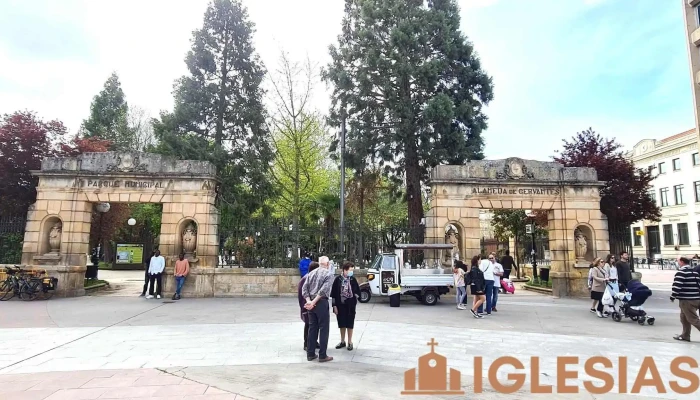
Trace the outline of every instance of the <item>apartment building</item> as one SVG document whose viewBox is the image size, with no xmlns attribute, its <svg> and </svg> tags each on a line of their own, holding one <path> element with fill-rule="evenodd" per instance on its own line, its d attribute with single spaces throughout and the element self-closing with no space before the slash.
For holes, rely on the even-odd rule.
<svg viewBox="0 0 700 400">
<path fill-rule="evenodd" d="M 700 0 L 681 0 L 684 12 L 684 17 L 687 35 L 687 43 L 689 63 L 691 76 L 691 84 L 693 96 L 695 118 L 696 130 L 695 139 L 700 140 L 700 43 Z"/>
<path fill-rule="evenodd" d="M 698 137 L 696 128 L 659 140 L 645 139 L 636 144 L 631 151 L 626 154 L 627 158 L 632 160 L 637 168 L 651 168 L 655 176 L 650 193 L 662 211 L 662 218 L 660 222 L 640 221 L 632 225 L 633 252 L 635 257 L 661 258 L 668 259 L 675 258 L 681 255 L 692 255 L 700 253 L 700 157 L 698 151 Z"/>
</svg>

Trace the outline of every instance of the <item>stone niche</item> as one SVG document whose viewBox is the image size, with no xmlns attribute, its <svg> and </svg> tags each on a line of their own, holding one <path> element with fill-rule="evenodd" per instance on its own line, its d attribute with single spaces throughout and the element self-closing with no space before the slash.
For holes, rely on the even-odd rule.
<svg viewBox="0 0 700 400">
<path fill-rule="evenodd" d="M 594 230 L 590 227 L 584 224 L 578 224 L 574 231 L 574 246 L 577 265 L 582 263 L 586 264 L 592 261 L 595 257 L 596 252 L 595 249 L 595 243 Z"/>
<path fill-rule="evenodd" d="M 460 223 L 455 222 L 449 222 L 444 228 L 445 238 L 444 243 L 453 245 L 453 251 L 444 251 L 442 255 L 442 261 L 443 265 L 451 265 L 452 260 L 456 261 L 463 259 L 463 255 L 464 253 L 462 243 L 463 233 L 464 231 Z"/>
<path fill-rule="evenodd" d="M 61 259 L 61 250 L 63 227 L 63 221 L 57 216 L 50 216 L 45 218 L 41 226 L 40 234 L 39 249 L 38 255 L 34 256 L 33 259 L 37 264 L 44 265 L 57 265 Z"/>
<path fill-rule="evenodd" d="M 198 262 L 197 255 L 197 240 L 198 224 L 194 219 L 186 218 L 180 222 L 178 230 L 179 234 L 179 240 L 177 252 L 179 255 L 181 252 L 185 253 L 185 258 L 189 260 L 191 264 Z"/>
</svg>

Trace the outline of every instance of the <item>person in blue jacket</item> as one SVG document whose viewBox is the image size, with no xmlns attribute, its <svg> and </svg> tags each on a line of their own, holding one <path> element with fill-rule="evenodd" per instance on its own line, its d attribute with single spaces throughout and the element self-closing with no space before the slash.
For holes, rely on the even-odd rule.
<svg viewBox="0 0 700 400">
<path fill-rule="evenodd" d="M 311 262 L 310 254 L 307 252 L 305 252 L 302 259 L 299 262 L 299 268 L 300 274 L 302 278 L 309 272 L 309 265 Z"/>
</svg>

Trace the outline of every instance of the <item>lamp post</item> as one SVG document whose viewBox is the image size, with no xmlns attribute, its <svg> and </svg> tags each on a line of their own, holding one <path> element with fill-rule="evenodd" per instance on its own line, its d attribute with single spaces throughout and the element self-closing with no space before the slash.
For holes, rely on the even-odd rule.
<svg viewBox="0 0 700 400">
<path fill-rule="evenodd" d="M 130 226 L 130 241 L 133 242 L 134 240 L 133 229 L 134 225 L 135 227 L 136 221 L 133 217 L 131 219 L 130 217 L 127 221 L 128 226 Z"/>
<path fill-rule="evenodd" d="M 531 256 L 533 273 L 533 277 L 535 280 L 538 279 L 537 263 L 536 259 L 537 255 L 535 233 L 535 221 L 536 213 L 532 210 L 527 210 L 526 213 L 530 220 L 530 226 L 532 245 Z"/>
</svg>

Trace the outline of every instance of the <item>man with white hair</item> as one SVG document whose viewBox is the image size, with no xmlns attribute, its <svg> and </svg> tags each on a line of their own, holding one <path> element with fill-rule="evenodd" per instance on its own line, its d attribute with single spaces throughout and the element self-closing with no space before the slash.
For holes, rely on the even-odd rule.
<svg viewBox="0 0 700 400">
<path fill-rule="evenodd" d="M 319 258 L 319 267 L 306 275 L 307 278 L 302 288 L 302 295 L 306 300 L 305 308 L 309 311 L 309 330 L 307 342 L 307 360 L 312 361 L 319 357 L 319 362 L 325 362 L 332 361 L 334 358 L 327 355 L 327 349 L 329 333 L 330 313 L 330 305 L 329 300 L 335 271 L 331 272 L 329 268 L 329 257 L 323 256 Z M 315 353 L 316 342 L 317 337 L 320 345 L 318 357 Z"/>
</svg>

